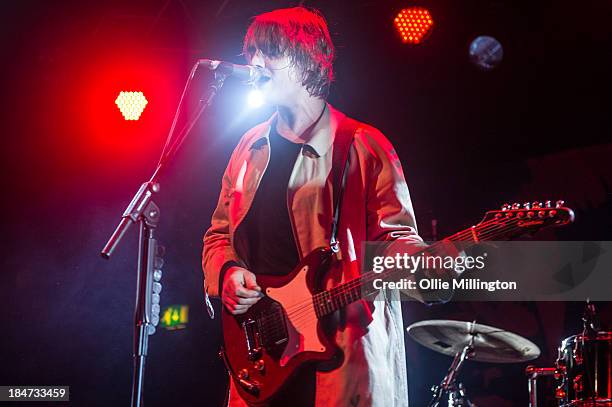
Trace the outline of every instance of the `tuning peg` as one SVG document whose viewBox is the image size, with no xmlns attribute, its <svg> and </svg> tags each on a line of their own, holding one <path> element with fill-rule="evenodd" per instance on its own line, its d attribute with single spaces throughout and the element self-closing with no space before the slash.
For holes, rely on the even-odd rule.
<svg viewBox="0 0 612 407">
<path fill-rule="evenodd" d="M 536 201 L 532 202 L 532 209 L 542 208 L 540 207 L 542 206 L 541 203 L 539 201 Z"/>
<path fill-rule="evenodd" d="M 531 206 L 530 202 L 525 202 L 523 205 L 523 209 L 529 210 L 530 208 L 531 210 Z"/>
<path fill-rule="evenodd" d="M 555 204 L 556 209 L 557 208 L 561 208 L 565 203 L 565 201 L 561 200 L 557 200 Z"/>
<path fill-rule="evenodd" d="M 545 206 L 546 208 L 550 208 L 552 207 L 551 202 L 552 201 L 549 200 L 545 201 Z"/>
<path fill-rule="evenodd" d="M 506 203 L 504 203 L 501 208 L 502 211 L 506 211 L 510 209 L 511 208 L 510 204 Z"/>
<path fill-rule="evenodd" d="M 511 208 L 514 210 L 519 209 L 520 209 L 520 204 L 518 203 L 513 203 Z"/>
</svg>

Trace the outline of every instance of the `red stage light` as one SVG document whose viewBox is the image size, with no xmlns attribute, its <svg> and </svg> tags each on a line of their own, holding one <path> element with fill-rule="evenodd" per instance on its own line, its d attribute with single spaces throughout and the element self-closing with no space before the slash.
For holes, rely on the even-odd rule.
<svg viewBox="0 0 612 407">
<path fill-rule="evenodd" d="M 403 42 L 406 43 L 418 44 L 424 40 L 431 32 L 433 25 L 433 20 L 428 10 L 424 8 L 416 7 L 410 7 L 412 8 L 402 9 L 395 19 L 395 25 Z"/>
<path fill-rule="evenodd" d="M 138 120 L 141 114 L 144 110 L 148 102 L 143 93 L 141 92 L 137 92 L 121 91 L 117 98 L 116 97 L 115 103 L 118 107 L 125 119 L 126 120 Z"/>
</svg>

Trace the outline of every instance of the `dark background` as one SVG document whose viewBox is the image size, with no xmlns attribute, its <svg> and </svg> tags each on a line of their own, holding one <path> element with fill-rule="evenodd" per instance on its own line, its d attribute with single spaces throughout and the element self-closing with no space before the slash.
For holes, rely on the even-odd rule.
<svg viewBox="0 0 612 407">
<path fill-rule="evenodd" d="M 205 57 L 242 63 L 240 42 L 252 15 L 298 2 L 229 0 L 220 1 L 167 0 L 83 2 L 75 1 L 25 1 L 1 5 L 2 89 L 1 137 L 3 204 L 2 336 L 0 376 L 1 385 L 71 385 L 72 405 L 127 405 L 130 399 L 132 323 L 135 285 L 136 233 L 133 229 L 109 262 L 98 254 L 139 184 L 149 177 L 164 141 L 187 74 L 195 59 Z M 397 12 L 411 2 L 352 1 L 305 1 L 325 13 L 337 48 L 336 80 L 329 100 L 339 109 L 382 130 L 395 145 L 409 183 L 421 234 L 431 237 L 430 219 L 437 219 L 441 236 L 478 222 L 484 212 L 505 202 L 565 199 L 576 212 L 576 223 L 556 232 L 543 232 L 538 239 L 610 240 L 612 171 L 609 117 L 610 1 L 435 1 L 415 3 L 428 7 L 436 24 L 431 35 L 420 47 L 402 44 L 391 23 Z M 219 320 L 208 319 L 203 303 L 200 263 L 201 239 L 217 199 L 221 174 L 233 148 L 244 131 L 269 115 L 270 110 L 247 111 L 244 88 L 228 81 L 212 109 L 206 114 L 160 180 L 162 189 L 155 199 L 163 214 L 158 236 L 167 248 L 161 304 L 189 304 L 191 317 L 186 330 L 159 332 L 151 337 L 144 398 L 149 405 L 221 405 L 227 378 L 217 354 L 220 342 Z M 463 303 L 434 307 L 405 303 L 405 324 L 432 318 L 473 320 L 507 329 L 533 339 L 543 350 L 535 365 L 552 366 L 560 340 L 580 330 L 581 303 Z M 469 363 L 462 377 L 478 405 L 515 406 L 527 404 L 525 364 L 503 366 Z M 429 398 L 428 387 L 441 379 L 451 360 L 423 348 L 406 338 L 411 404 L 422 407 Z M 492 72 L 482 72 L 469 63 L 466 49 L 477 35 L 493 35 L 504 45 L 504 62 Z M 142 90 L 150 102 L 138 122 L 125 122 L 113 102 L 120 90 Z M 605 321 L 611 322 L 610 303 L 599 304 Z"/>
</svg>

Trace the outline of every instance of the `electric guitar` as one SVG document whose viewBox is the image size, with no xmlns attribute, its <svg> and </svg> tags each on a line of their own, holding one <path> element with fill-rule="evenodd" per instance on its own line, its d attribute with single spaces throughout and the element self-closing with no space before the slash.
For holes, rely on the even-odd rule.
<svg viewBox="0 0 612 407">
<path fill-rule="evenodd" d="M 329 247 L 322 247 L 315 250 L 305 257 L 290 274 L 283 276 L 257 275 L 257 282 L 265 295 L 245 313 L 234 316 L 223 307 L 222 320 L 224 346 L 221 352 L 230 375 L 242 397 L 250 404 L 259 405 L 268 403 L 302 365 L 332 360 L 341 353 L 326 329 L 326 319 L 336 311 L 362 298 L 379 293 L 373 286 L 372 281 L 379 278 L 390 279 L 399 271 L 392 269 L 380 273 L 366 272 L 354 279 L 324 290 L 326 277 L 335 256 Z M 502 209 L 487 212 L 480 223 L 424 248 L 422 252 L 433 252 L 440 245 L 460 242 L 464 247 L 486 240 L 507 240 L 529 233 L 534 233 L 544 227 L 567 224 L 573 221 L 574 215 L 571 209 L 565 207 L 563 201 L 557 201 L 554 206 L 548 201 L 543 205 L 538 203 L 519 205 L 504 205 Z"/>
</svg>

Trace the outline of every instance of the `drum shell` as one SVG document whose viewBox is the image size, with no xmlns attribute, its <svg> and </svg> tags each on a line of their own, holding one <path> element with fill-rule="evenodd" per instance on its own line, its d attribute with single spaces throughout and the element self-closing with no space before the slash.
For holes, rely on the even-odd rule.
<svg viewBox="0 0 612 407">
<path fill-rule="evenodd" d="M 558 359 L 556 363 L 557 369 L 560 374 L 560 381 L 557 390 L 557 396 L 560 406 L 578 406 L 582 407 L 591 406 L 612 406 L 612 332 L 599 332 L 595 338 L 589 338 L 583 335 L 574 335 L 564 339 L 559 349 Z"/>
</svg>

